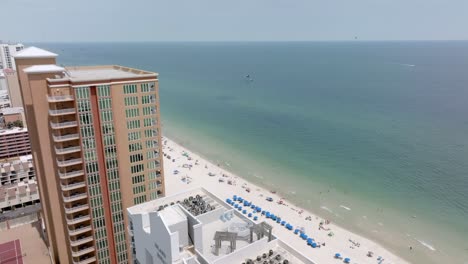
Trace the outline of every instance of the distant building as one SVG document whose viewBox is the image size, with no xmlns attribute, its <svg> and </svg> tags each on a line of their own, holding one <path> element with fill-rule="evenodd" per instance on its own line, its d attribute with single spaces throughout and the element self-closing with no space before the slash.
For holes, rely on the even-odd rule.
<svg viewBox="0 0 468 264">
<path fill-rule="evenodd" d="M 3 72 L 3 78 L 5 79 L 6 89 L 8 92 L 9 99 L 11 103 L 11 107 L 23 107 L 21 92 L 20 90 L 18 78 L 16 71 L 17 70 L 11 69 L 4 69 Z M 1 82 L 1 78 L 0 76 L 0 80 Z"/>
<path fill-rule="evenodd" d="M 164 184 L 160 122 L 158 80 L 157 73 L 119 66 L 60 67 L 56 65 L 57 54 L 34 47 L 29 47 L 16 54 L 15 59 L 31 142 L 34 153 L 34 165 L 37 176 L 43 215 L 50 247 L 50 254 L 55 263 L 132 263 L 125 226 L 129 225 L 125 208 L 164 196 Z"/>
<path fill-rule="evenodd" d="M 145 264 L 209 264 L 270 263 L 281 264 L 285 263 L 304 264 L 313 264 L 315 263 L 273 235 L 274 228 L 286 228 L 279 224 L 274 227 L 257 218 L 261 213 L 246 215 L 231 207 L 213 194 L 202 188 L 198 188 L 131 207 L 127 209 L 130 221 L 127 229 L 131 238 L 131 242 L 134 263 Z"/>
<path fill-rule="evenodd" d="M 14 55 L 24 49 L 24 45 L 19 43 L 17 44 L 12 44 L 0 43 L 0 69 L 16 69 L 16 65 L 14 59 Z"/>
</svg>

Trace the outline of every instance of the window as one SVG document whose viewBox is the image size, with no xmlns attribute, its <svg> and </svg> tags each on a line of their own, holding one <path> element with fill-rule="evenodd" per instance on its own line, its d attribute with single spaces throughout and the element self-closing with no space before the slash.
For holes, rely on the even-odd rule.
<svg viewBox="0 0 468 264">
<path fill-rule="evenodd" d="M 150 182 L 149 185 L 149 190 L 153 190 L 158 188 L 158 183 L 154 181 L 152 182 Z"/>
<path fill-rule="evenodd" d="M 130 162 L 133 163 L 139 162 L 143 160 L 143 154 L 132 154 L 134 155 L 130 155 Z"/>
<path fill-rule="evenodd" d="M 138 143 L 135 143 L 129 144 L 129 151 L 132 152 L 142 150 L 142 145 L 139 141 Z"/>
<path fill-rule="evenodd" d="M 153 150 L 151 150 L 147 152 L 147 158 L 148 160 L 153 159 L 158 157 L 158 152 Z"/>
<path fill-rule="evenodd" d="M 154 106 L 145 106 L 147 107 L 143 107 L 143 115 L 151 115 L 156 114 L 156 107 Z"/>
<path fill-rule="evenodd" d="M 151 160 L 153 161 L 149 161 L 147 164 L 147 168 L 150 169 L 154 169 L 159 167 L 159 162 L 155 160 Z"/>
<path fill-rule="evenodd" d="M 132 176 L 132 184 L 136 184 L 141 183 L 145 181 L 145 176 L 143 175 L 139 175 L 135 176 Z"/>
<path fill-rule="evenodd" d="M 145 118 L 144 121 L 144 127 L 155 126 L 156 124 L 156 119 L 154 118 Z"/>
<path fill-rule="evenodd" d="M 128 109 L 124 110 L 126 111 L 126 117 L 129 118 L 138 117 L 139 115 L 139 109 L 137 108 L 130 108 L 132 109 Z"/>
<path fill-rule="evenodd" d="M 109 97 L 110 95 L 110 86 L 108 85 L 102 85 L 97 87 L 97 93 L 99 97 Z"/>
<path fill-rule="evenodd" d="M 141 186 L 134 186 L 133 189 L 133 194 L 139 194 L 143 192 L 145 192 L 145 186 L 143 185 L 139 185 Z"/>
<path fill-rule="evenodd" d="M 134 173 L 138 173 L 143 171 L 144 169 L 144 165 L 142 164 L 139 164 L 131 166 L 131 171 L 132 175 Z"/>
<path fill-rule="evenodd" d="M 148 129 L 144 131 L 145 137 L 148 138 L 155 137 L 157 134 L 155 129 Z"/>
<path fill-rule="evenodd" d="M 137 85 L 133 84 L 129 84 L 131 85 L 124 85 L 123 90 L 124 88 L 124 94 L 128 94 L 137 93 Z"/>
<path fill-rule="evenodd" d="M 138 196 L 140 197 L 135 197 L 134 199 L 134 203 L 135 205 L 138 204 L 142 203 L 146 201 L 146 196 Z"/>
<path fill-rule="evenodd" d="M 155 96 L 153 95 L 145 95 L 143 96 L 142 97 L 142 104 L 146 104 L 155 103 Z"/>
<path fill-rule="evenodd" d="M 113 119 L 113 114 L 111 110 L 101 110 L 100 115 L 101 113 L 101 121 L 106 122 L 112 121 Z"/>
<path fill-rule="evenodd" d="M 125 97 L 124 100 L 125 106 L 126 106 L 138 105 L 138 98 L 137 96 L 134 96 L 130 97 Z"/>
<path fill-rule="evenodd" d="M 140 120 L 128 120 L 127 123 L 127 129 L 135 129 L 140 128 Z"/>
<path fill-rule="evenodd" d="M 129 132 L 128 135 L 128 140 L 130 141 L 137 140 L 141 139 L 141 132 L 139 131 L 135 131 L 133 132 Z"/>
</svg>

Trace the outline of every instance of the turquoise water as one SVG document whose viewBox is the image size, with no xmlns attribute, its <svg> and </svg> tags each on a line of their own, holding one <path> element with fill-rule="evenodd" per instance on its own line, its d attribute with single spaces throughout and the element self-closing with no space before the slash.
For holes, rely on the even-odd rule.
<svg viewBox="0 0 468 264">
<path fill-rule="evenodd" d="M 256 182 L 278 190 L 296 203 L 359 233 L 378 241 L 415 263 L 468 263 L 468 42 L 323 42 L 319 43 L 203 43 L 35 44 L 60 54 L 58 62 L 67 65 L 118 64 L 160 72 L 161 108 L 165 134 L 207 157 L 224 165 Z M 410 253 L 408 245 L 415 247 Z M 253 81 L 245 78 L 248 73 Z M 352 209 L 347 211 L 341 205 Z"/>
</svg>

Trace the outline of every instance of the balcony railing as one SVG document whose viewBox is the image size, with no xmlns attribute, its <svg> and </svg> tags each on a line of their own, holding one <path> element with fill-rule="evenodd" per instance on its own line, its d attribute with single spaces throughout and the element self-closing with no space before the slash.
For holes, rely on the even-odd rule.
<svg viewBox="0 0 468 264">
<path fill-rule="evenodd" d="M 63 191 L 67 191 L 72 190 L 78 188 L 85 187 L 86 185 L 86 183 L 84 182 L 80 182 L 76 183 L 70 184 L 63 185 L 65 184 L 61 184 L 61 187 Z"/>
<path fill-rule="evenodd" d="M 87 198 L 87 193 L 79 193 L 81 194 L 77 194 L 69 196 L 63 196 L 64 203 L 65 202 L 71 202 L 86 198 Z"/>
<path fill-rule="evenodd" d="M 53 135 L 53 138 L 55 142 L 60 142 L 70 140 L 74 140 L 79 139 L 79 134 L 77 133 L 73 134 L 70 134 L 58 136 Z"/>
<path fill-rule="evenodd" d="M 68 121 L 64 122 L 60 122 L 56 123 L 54 122 L 50 122 L 51 127 L 54 129 L 58 129 L 70 127 L 74 127 L 77 126 L 77 121 Z"/>
<path fill-rule="evenodd" d="M 80 158 L 74 158 L 76 159 L 62 160 L 58 160 L 58 159 L 56 160 L 59 167 L 62 167 L 74 165 L 82 163 L 82 159 Z"/>
<path fill-rule="evenodd" d="M 78 257 L 83 255 L 94 251 L 94 247 L 92 246 L 76 251 L 74 251 L 72 249 L 72 256 L 74 257 Z M 77 263 L 83 263 L 81 262 L 74 262 Z M 89 259 L 85 259 L 88 260 L 92 258 L 87 258 Z M 85 262 L 88 263 L 90 262 Z"/>
<path fill-rule="evenodd" d="M 74 99 L 75 98 L 71 95 L 64 95 L 60 96 L 47 96 L 48 102 L 56 102 L 73 101 Z"/>
<path fill-rule="evenodd" d="M 96 256 L 95 258 L 94 256 L 80 261 L 73 261 L 74 264 L 88 264 L 96 261 Z"/>
<path fill-rule="evenodd" d="M 81 151 L 81 147 L 79 146 L 75 146 L 71 147 L 59 148 L 55 147 L 55 150 L 56 154 L 65 154 Z"/>
<path fill-rule="evenodd" d="M 84 205 L 75 206 L 70 208 L 66 208 L 65 206 L 65 212 L 68 214 L 74 213 L 82 210 L 89 209 L 89 205 L 88 204 L 84 204 Z"/>
<path fill-rule="evenodd" d="M 90 220 L 90 216 L 89 215 L 85 215 L 85 216 L 78 217 L 73 219 L 67 219 L 67 223 L 70 225 L 72 225 L 85 221 Z"/>
<path fill-rule="evenodd" d="M 49 115 L 54 116 L 64 115 L 71 114 L 75 114 L 76 112 L 75 108 L 69 108 L 67 109 L 49 109 Z"/>
<path fill-rule="evenodd" d="M 90 231 L 92 230 L 91 225 L 86 226 L 75 229 L 69 229 L 69 235 L 77 235 L 85 232 Z"/>
<path fill-rule="evenodd" d="M 75 240 L 70 240 L 70 245 L 73 246 L 78 246 L 91 241 L 93 240 L 93 236 L 91 235 L 89 236 L 81 239 Z"/>
<path fill-rule="evenodd" d="M 60 178 L 63 179 L 68 179 L 70 178 L 84 175 L 84 170 L 75 170 L 77 171 L 66 172 L 64 173 L 59 171 L 58 173 Z"/>
</svg>

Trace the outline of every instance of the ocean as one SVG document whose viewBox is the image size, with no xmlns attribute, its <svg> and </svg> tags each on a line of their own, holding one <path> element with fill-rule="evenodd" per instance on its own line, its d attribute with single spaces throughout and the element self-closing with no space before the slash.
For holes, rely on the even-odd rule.
<svg viewBox="0 0 468 264">
<path fill-rule="evenodd" d="M 163 134 L 226 168 L 270 189 L 276 190 L 288 199 L 346 228 L 370 238 L 415 263 L 468 263 L 468 42 L 316 42 L 162 43 L 33 43 L 37 46 L 59 53 L 58 64 L 72 65 L 117 64 L 158 72 L 160 76 L 160 93 Z"/>
</svg>

